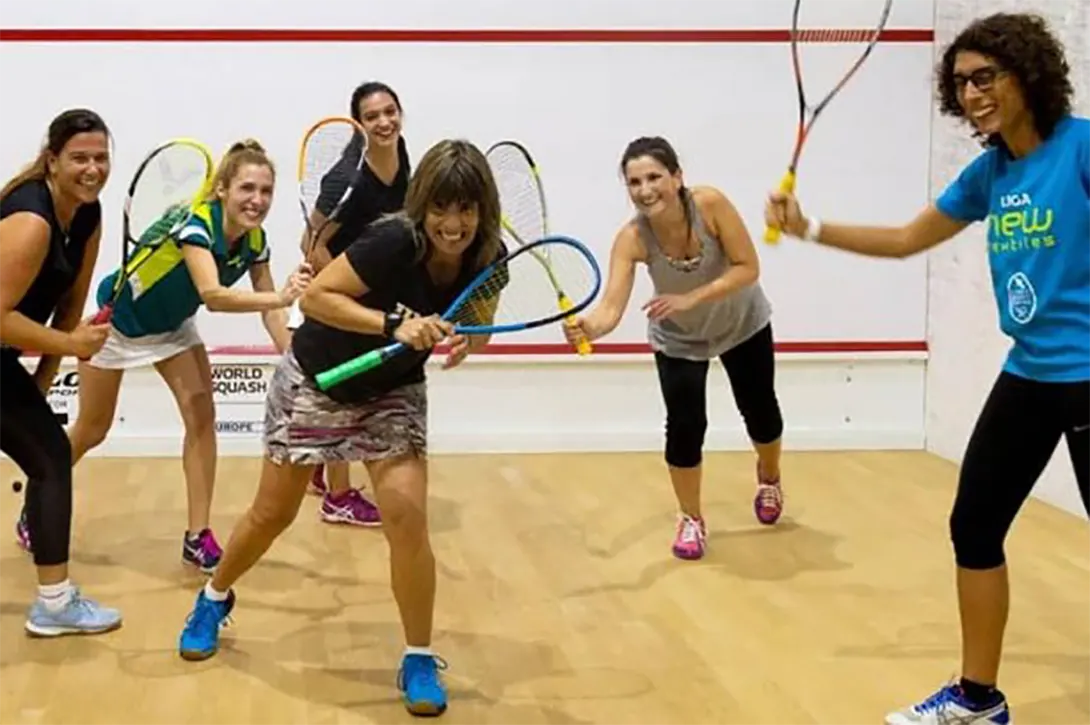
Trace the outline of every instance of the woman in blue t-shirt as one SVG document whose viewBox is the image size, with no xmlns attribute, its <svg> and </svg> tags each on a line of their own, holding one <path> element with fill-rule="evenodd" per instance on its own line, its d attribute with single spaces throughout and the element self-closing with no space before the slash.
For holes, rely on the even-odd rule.
<svg viewBox="0 0 1090 725">
<path fill-rule="evenodd" d="M 886 717 L 892 723 L 1006 723 L 1010 716 L 1005 697 L 996 685 L 1009 600 L 1004 541 L 1011 524 L 1058 445 L 1065 438 L 1084 505 L 1090 513 L 1090 151 L 1090 120 L 1071 115 L 1071 86 L 1063 48 L 1040 17 L 999 13 L 973 22 L 946 49 L 938 69 L 939 104 L 944 115 L 965 119 L 986 147 L 929 207 L 904 227 L 872 227 L 820 222 L 803 214 L 795 197 L 773 192 L 766 208 L 766 221 L 789 235 L 869 256 L 903 258 L 932 248 L 977 221 L 987 224 L 987 250 L 1001 328 L 1014 342 L 975 426 L 964 455 L 950 525 L 956 563 L 963 646 L 962 677 L 916 705 Z"/>
</svg>

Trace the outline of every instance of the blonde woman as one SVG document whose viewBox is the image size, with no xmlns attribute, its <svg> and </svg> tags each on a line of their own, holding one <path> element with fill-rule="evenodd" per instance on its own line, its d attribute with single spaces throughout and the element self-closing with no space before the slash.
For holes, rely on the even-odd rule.
<svg viewBox="0 0 1090 725">
<path fill-rule="evenodd" d="M 266 329 L 278 350 L 286 349 L 290 335 L 286 326 L 286 310 L 311 281 L 308 267 L 300 267 L 281 290 L 276 290 L 269 264 L 269 248 L 263 224 L 272 202 L 276 169 L 259 143 L 247 139 L 232 146 L 218 167 L 210 197 L 198 207 L 193 219 L 175 238 L 167 241 L 153 253 L 159 259 L 149 260 L 132 274 L 140 280 L 141 293 L 134 296 L 132 284 L 126 286 L 114 309 L 106 345 L 80 367 L 79 416 L 69 431 L 73 464 L 104 439 L 111 428 L 124 370 L 152 364 L 174 395 L 185 429 L 182 457 L 188 496 L 188 525 L 183 537 L 182 560 L 210 574 L 223 554 L 209 525 L 217 454 L 210 362 L 193 318 L 201 306 L 220 312 L 261 312 Z M 118 269 L 101 281 L 97 292 L 100 305 L 107 300 Z M 230 288 L 248 271 L 253 291 Z"/>
<path fill-rule="evenodd" d="M 438 659 L 431 649 L 436 565 L 427 533 L 427 402 L 424 365 L 433 346 L 449 337 L 448 368 L 456 365 L 487 339 L 452 336 L 452 328 L 438 317 L 479 271 L 505 251 L 500 238 L 498 190 L 482 152 L 468 142 L 446 140 L 427 150 L 410 182 L 403 212 L 374 223 L 361 237 L 320 272 L 300 303 L 306 317 L 272 380 L 266 406 L 265 463 L 255 500 L 236 526 L 218 570 L 199 595 L 179 639 L 180 656 L 203 661 L 218 651 L 219 626 L 236 603 L 232 586 L 253 567 L 296 516 L 314 468 L 322 463 L 363 461 L 372 480 L 390 550 L 392 585 L 407 644 L 397 680 L 410 713 L 435 716 L 446 709 L 446 694 L 438 673 Z M 396 339 L 413 349 L 365 375 L 342 382 L 323 393 L 315 386 L 315 375 L 338 363 L 391 342 Z"/>
</svg>

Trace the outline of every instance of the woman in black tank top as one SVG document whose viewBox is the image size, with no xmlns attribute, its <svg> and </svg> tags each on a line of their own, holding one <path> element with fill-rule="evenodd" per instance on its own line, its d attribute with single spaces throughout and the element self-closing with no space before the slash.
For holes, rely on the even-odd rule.
<svg viewBox="0 0 1090 725">
<path fill-rule="evenodd" d="M 330 224 L 309 258 L 317 273 L 361 236 L 365 229 L 382 216 L 401 210 L 404 205 L 411 168 L 405 141 L 402 135 L 402 105 L 396 92 L 383 82 L 371 81 L 360 85 L 354 90 L 350 102 L 350 113 L 363 127 L 368 139 L 367 159 L 360 178 L 338 221 Z M 336 463 L 315 468 L 309 491 L 323 495 L 320 513 L 322 521 L 367 526 L 380 525 L 379 509 L 351 486 L 348 464 Z M 330 212 L 336 201 L 332 192 L 327 200 L 323 194 L 318 198 L 316 215 Z M 351 173 L 349 168 L 337 165 L 326 177 Z M 344 189 L 344 183 L 329 184 L 330 191 Z M 304 254 L 307 239 L 303 236 Z"/>
<path fill-rule="evenodd" d="M 24 516 L 38 570 L 39 596 L 30 609 L 25 627 L 30 635 L 48 637 L 74 633 L 99 633 L 120 627 L 121 614 L 83 597 L 68 578 L 72 501 L 71 451 L 68 438 L 45 398 L 63 356 L 90 357 L 106 340 L 108 325 L 90 325 L 80 322 L 99 250 L 101 211 L 98 197 L 110 174 L 109 133 L 103 120 L 92 111 L 77 108 L 60 114 L 50 124 L 45 145 L 34 162 L 8 182 L 0 193 L 0 448 L 28 475 Z M 20 362 L 23 352 L 36 352 L 41 356 L 33 376 Z"/>
</svg>

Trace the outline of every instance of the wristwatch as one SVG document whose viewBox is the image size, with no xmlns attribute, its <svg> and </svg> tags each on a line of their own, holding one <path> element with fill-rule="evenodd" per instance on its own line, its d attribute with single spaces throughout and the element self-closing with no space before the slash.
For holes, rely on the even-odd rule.
<svg viewBox="0 0 1090 725">
<path fill-rule="evenodd" d="M 403 323 L 403 314 L 396 312 L 390 312 L 385 314 L 383 326 L 383 335 L 389 338 L 392 338 L 395 330 Z"/>
</svg>

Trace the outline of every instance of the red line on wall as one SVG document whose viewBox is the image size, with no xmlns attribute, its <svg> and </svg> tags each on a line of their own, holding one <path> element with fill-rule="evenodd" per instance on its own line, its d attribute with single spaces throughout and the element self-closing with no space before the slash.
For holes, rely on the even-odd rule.
<svg viewBox="0 0 1090 725">
<path fill-rule="evenodd" d="M 926 341 L 788 341 L 775 343 L 775 350 L 780 353 L 806 354 L 833 353 L 926 352 L 928 348 Z M 561 343 L 496 343 L 488 345 L 482 354 L 512 356 L 539 355 L 557 356 L 576 355 L 571 346 Z M 645 343 L 594 343 L 594 355 L 651 354 L 651 348 Z M 211 355 L 223 356 L 276 355 L 275 349 L 269 346 L 223 346 L 208 349 Z M 446 347 L 436 347 L 436 353 L 442 354 L 446 352 Z"/>
<path fill-rule="evenodd" d="M 787 29 L 629 29 L 610 28 L 590 29 L 410 29 L 234 28 L 1 28 L 0 42 L 134 42 L 151 43 L 174 42 L 279 42 L 284 43 L 329 42 L 351 43 L 370 42 L 430 43 L 611 43 L 787 43 L 791 32 Z M 904 43 L 928 43 L 933 41 L 934 33 L 930 28 L 885 29 L 880 38 L 883 42 Z M 836 35 L 850 32 L 867 32 L 866 29 L 837 29 L 808 29 L 815 37 L 810 42 L 836 42 Z"/>
</svg>

